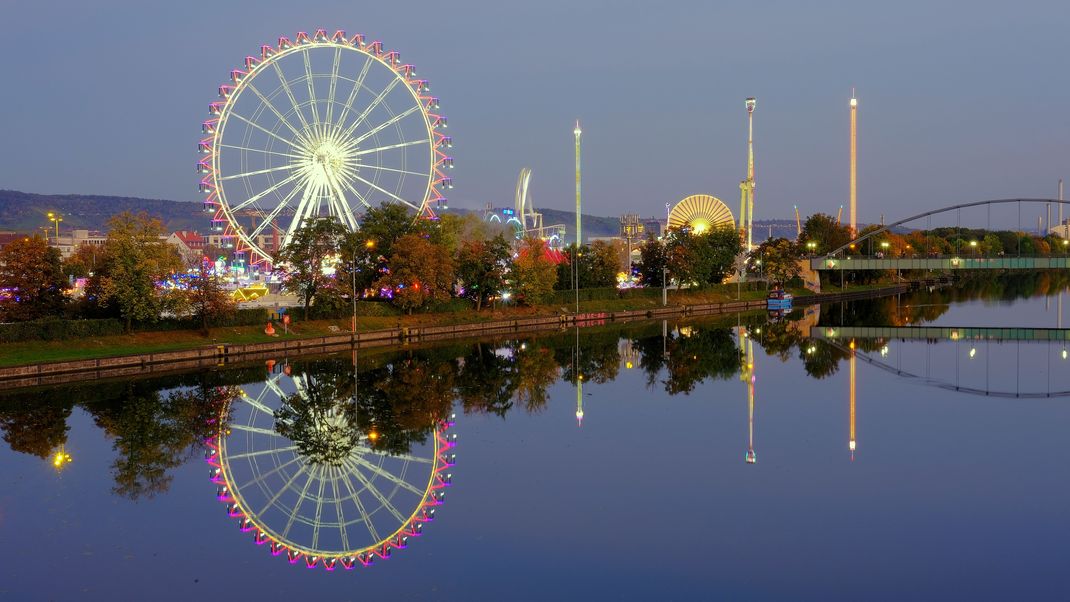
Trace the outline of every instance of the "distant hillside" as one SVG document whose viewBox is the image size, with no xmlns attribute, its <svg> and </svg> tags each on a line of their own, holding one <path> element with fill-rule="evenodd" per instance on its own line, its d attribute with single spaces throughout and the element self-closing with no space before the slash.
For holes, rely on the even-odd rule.
<svg viewBox="0 0 1070 602">
<path fill-rule="evenodd" d="M 48 225 L 47 212 L 57 212 L 63 216 L 62 229 L 81 228 L 92 230 L 106 230 L 106 223 L 111 216 L 124 211 L 138 212 L 143 211 L 162 220 L 167 230 L 190 230 L 207 231 L 208 219 L 200 204 L 191 202 L 97 195 L 45 195 L 0 189 L 0 230 L 31 231 Z M 619 232 L 619 216 L 606 217 L 583 214 L 584 238 L 617 236 Z M 754 240 L 765 240 L 772 226 L 772 236 L 795 237 L 795 220 L 761 220 L 755 222 Z M 574 213 L 552 209 L 542 209 L 544 225 L 564 224 L 571 233 L 575 220 Z M 452 209 L 448 211 L 459 213 L 479 213 L 476 209 Z M 643 219 L 657 219 L 644 214 Z"/>
<path fill-rule="evenodd" d="M 94 195 L 46 195 L 7 190 L 0 190 L 0 230 L 32 231 L 49 224 L 47 212 L 56 212 L 63 216 L 62 229 L 79 228 L 104 231 L 106 222 L 111 216 L 124 211 L 138 212 L 145 211 L 150 215 L 161 219 L 169 230 L 207 230 L 208 219 L 203 212 L 201 204 L 166 200 Z"/>
</svg>

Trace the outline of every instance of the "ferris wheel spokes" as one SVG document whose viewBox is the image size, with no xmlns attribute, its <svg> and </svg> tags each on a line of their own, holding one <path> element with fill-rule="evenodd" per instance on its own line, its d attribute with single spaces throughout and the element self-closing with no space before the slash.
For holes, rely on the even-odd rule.
<svg viewBox="0 0 1070 602">
<path fill-rule="evenodd" d="M 302 138 L 303 136 L 299 130 L 279 111 L 271 101 L 260 92 L 260 90 L 250 83 L 246 85 L 260 100 L 262 104 L 267 108 L 278 118 L 279 122 L 284 125 L 297 137 Z"/>
<path fill-rule="evenodd" d="M 358 94 L 364 85 L 364 81 L 371 65 L 373 59 L 369 56 L 365 60 L 364 64 L 356 80 L 353 82 L 353 86 L 346 101 L 342 106 L 342 111 L 338 119 L 337 123 L 345 123 L 349 113 L 355 102 Z"/>
</svg>

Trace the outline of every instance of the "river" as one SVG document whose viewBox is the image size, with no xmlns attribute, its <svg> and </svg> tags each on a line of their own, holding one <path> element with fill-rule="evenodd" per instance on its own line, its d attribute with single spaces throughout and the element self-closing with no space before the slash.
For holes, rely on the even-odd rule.
<svg viewBox="0 0 1070 602">
<path fill-rule="evenodd" d="M 1065 557 L 1070 531 L 1070 488 L 1064 470 L 1070 459 L 1070 361 L 1067 357 L 1065 281 L 1029 275 L 889 298 L 798 310 L 785 318 L 752 315 L 660 322 L 404 350 L 305 358 L 148 379 L 87 382 L 0 394 L 0 599 L 429 599 L 462 600 L 607 599 L 726 599 L 733 600 L 1066 599 Z M 861 336 L 861 329 L 894 328 L 898 338 Z M 944 327 L 941 336 L 914 338 L 918 326 Z"/>
</svg>

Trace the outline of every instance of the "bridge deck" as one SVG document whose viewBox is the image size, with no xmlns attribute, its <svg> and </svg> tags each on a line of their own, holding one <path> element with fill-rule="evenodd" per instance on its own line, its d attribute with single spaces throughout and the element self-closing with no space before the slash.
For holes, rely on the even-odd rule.
<svg viewBox="0 0 1070 602">
<path fill-rule="evenodd" d="M 834 257 L 819 256 L 810 259 L 811 269 L 820 271 L 837 270 L 918 270 L 941 271 L 1003 269 L 1070 269 L 1070 256 L 1048 257 L 982 257 L 952 256 L 933 258 L 906 258 Z"/>
<path fill-rule="evenodd" d="M 1064 342 L 1070 341 L 1070 329 L 1046 328 L 948 327 L 926 326 L 904 327 L 848 327 L 813 327 L 810 332 L 810 338 L 843 340 L 852 339 L 899 339 L 955 341 L 976 340 L 1047 342 L 1051 341 Z"/>
</svg>

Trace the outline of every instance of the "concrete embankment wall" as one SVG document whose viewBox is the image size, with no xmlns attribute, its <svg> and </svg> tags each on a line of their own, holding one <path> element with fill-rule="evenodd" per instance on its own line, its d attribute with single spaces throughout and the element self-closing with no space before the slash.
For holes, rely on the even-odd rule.
<svg viewBox="0 0 1070 602">
<path fill-rule="evenodd" d="M 637 310 L 560 315 L 456 325 L 390 329 L 357 333 L 243 344 L 221 344 L 180 351 L 171 351 L 83 360 L 56 362 L 0 368 L 0 386 L 14 388 L 63 383 L 73 381 L 191 370 L 248 361 L 278 359 L 279 355 L 327 353 L 357 349 L 511 334 L 559 330 L 575 326 L 592 327 L 608 324 L 678 317 L 714 315 L 766 309 L 766 300 L 754 300 Z M 910 282 L 888 288 L 839 294 L 834 293 L 804 297 L 798 300 L 799 305 L 841 301 L 908 292 L 911 288 Z"/>
</svg>

